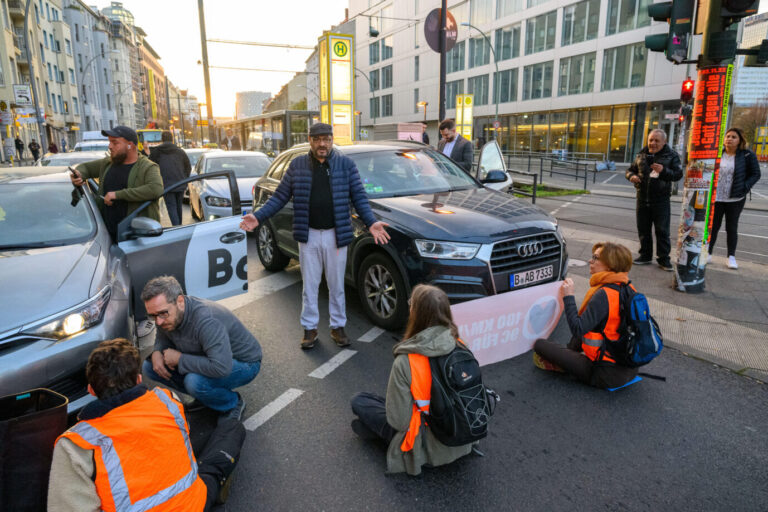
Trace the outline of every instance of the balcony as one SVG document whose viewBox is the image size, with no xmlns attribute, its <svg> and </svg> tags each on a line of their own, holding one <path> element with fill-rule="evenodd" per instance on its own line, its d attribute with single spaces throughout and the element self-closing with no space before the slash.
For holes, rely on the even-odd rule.
<svg viewBox="0 0 768 512">
<path fill-rule="evenodd" d="M 18 63 L 28 64 L 27 60 L 26 47 L 23 36 L 18 35 L 14 35 L 14 45 L 16 52 L 16 58 Z"/>
<path fill-rule="evenodd" d="M 25 6 L 22 0 L 7 0 L 9 14 L 12 19 L 24 19 L 24 12 Z"/>
</svg>

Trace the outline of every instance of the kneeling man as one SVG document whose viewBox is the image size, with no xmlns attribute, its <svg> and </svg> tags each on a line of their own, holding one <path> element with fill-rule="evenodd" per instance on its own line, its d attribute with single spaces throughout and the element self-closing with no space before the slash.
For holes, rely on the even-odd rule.
<svg viewBox="0 0 768 512">
<path fill-rule="evenodd" d="M 207 300 L 184 295 L 178 281 L 173 276 L 160 276 L 149 281 L 144 287 L 141 297 L 150 318 L 155 321 L 157 327 L 155 344 L 151 359 L 144 362 L 143 369 L 146 376 L 173 389 L 191 395 L 202 405 L 235 419 L 241 419 L 246 404 L 234 389 L 245 385 L 252 381 L 259 372 L 262 355 L 260 344 L 234 314 L 224 307 Z"/>
</svg>

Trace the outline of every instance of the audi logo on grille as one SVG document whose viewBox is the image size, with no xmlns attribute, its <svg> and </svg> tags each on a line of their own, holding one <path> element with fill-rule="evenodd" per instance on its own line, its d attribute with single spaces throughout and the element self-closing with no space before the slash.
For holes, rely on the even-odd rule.
<svg viewBox="0 0 768 512">
<path fill-rule="evenodd" d="M 535 241 L 537 242 L 522 243 L 517 245 L 517 252 L 520 257 L 524 258 L 538 255 L 542 253 L 544 248 L 541 242 Z"/>
</svg>

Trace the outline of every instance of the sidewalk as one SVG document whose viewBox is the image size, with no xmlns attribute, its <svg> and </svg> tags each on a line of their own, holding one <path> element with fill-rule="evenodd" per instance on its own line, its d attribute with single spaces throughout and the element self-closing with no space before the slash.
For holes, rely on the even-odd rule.
<svg viewBox="0 0 768 512">
<path fill-rule="evenodd" d="M 725 259 L 716 256 L 706 270 L 706 292 L 699 294 L 688 294 L 676 291 L 673 287 L 673 274 L 661 270 L 655 265 L 633 267 L 630 273 L 631 280 L 649 299 L 652 313 L 659 324 L 666 345 L 698 358 L 718 364 L 740 374 L 768 383 L 768 266 L 754 263 L 743 263 L 737 271 L 727 269 Z M 571 265 L 568 276 L 575 280 L 577 297 L 583 297 L 588 288 L 589 271 L 586 262 L 591 254 L 591 247 L 595 242 L 607 239 L 605 234 L 562 226 L 561 230 L 567 241 Z M 634 251 L 638 241 L 611 237 L 611 241 L 622 243 Z"/>
</svg>

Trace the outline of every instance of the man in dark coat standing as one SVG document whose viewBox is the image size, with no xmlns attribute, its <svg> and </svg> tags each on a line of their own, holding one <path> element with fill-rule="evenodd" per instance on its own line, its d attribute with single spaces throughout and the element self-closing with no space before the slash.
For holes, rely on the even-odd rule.
<svg viewBox="0 0 768 512">
<path fill-rule="evenodd" d="M 161 144 L 151 149 L 149 159 L 159 165 L 164 185 L 166 189 L 170 186 L 189 177 L 191 170 L 191 166 L 187 153 L 173 143 L 173 137 L 170 131 L 163 131 L 161 135 Z M 170 191 L 164 195 L 165 202 L 172 225 L 176 226 L 182 224 L 182 197 L 186 185 L 182 185 Z"/>
<path fill-rule="evenodd" d="M 430 140 L 427 131 L 427 125 L 423 123 L 422 124 L 422 141 L 423 143 L 428 145 L 430 144 Z"/>
<path fill-rule="evenodd" d="M 15 139 L 15 147 L 18 155 L 19 161 L 19 165 L 21 165 L 21 161 L 22 161 L 24 156 L 25 146 L 23 141 L 18 135 Z"/>
<path fill-rule="evenodd" d="M 648 136 L 648 145 L 642 149 L 626 172 L 626 178 L 635 185 L 637 197 L 636 218 L 640 246 L 639 257 L 634 260 L 634 264 L 639 265 L 651 263 L 653 254 L 653 241 L 651 231 L 653 226 L 655 233 L 657 262 L 660 268 L 667 271 L 673 271 L 670 259 L 671 246 L 670 237 L 670 207 L 671 183 L 682 179 L 683 172 L 679 155 L 666 144 L 666 133 L 659 129 L 653 129 Z"/>
<path fill-rule="evenodd" d="M 242 150 L 240 139 L 234 134 L 232 129 L 226 129 L 226 136 L 222 143 L 224 149 L 230 151 L 238 150 Z"/>
<path fill-rule="evenodd" d="M 39 144 L 40 143 L 37 143 L 35 139 L 32 139 L 30 143 L 28 144 L 28 148 L 32 155 L 34 163 L 35 162 L 40 158 L 40 152 L 41 148 Z"/>
<path fill-rule="evenodd" d="M 467 171 L 471 171 L 473 163 L 473 147 L 472 143 L 456 133 L 456 125 L 453 119 L 446 119 L 440 123 L 439 130 L 442 138 L 438 143 L 438 150 L 453 160 Z"/>
</svg>

